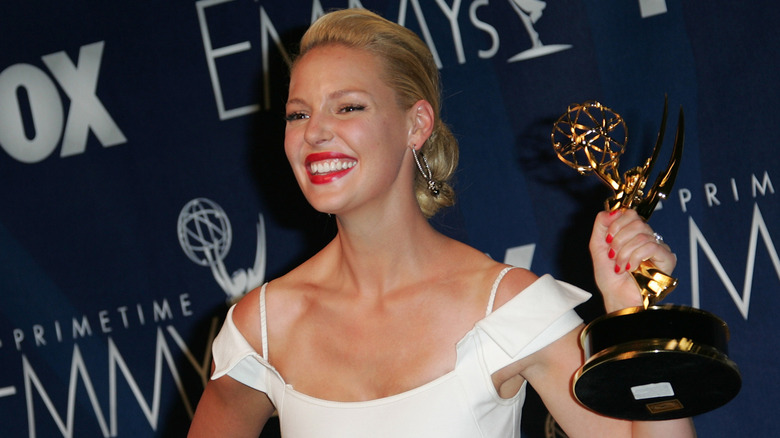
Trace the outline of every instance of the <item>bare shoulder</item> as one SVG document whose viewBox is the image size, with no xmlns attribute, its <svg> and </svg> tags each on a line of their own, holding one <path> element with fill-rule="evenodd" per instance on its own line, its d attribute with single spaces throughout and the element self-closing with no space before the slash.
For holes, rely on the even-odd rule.
<svg viewBox="0 0 780 438">
<path fill-rule="evenodd" d="M 495 299 L 494 308 L 498 308 L 522 292 L 540 278 L 531 271 L 523 268 L 516 268 L 508 271 L 499 284 Z"/>
<path fill-rule="evenodd" d="M 496 261 L 484 253 L 466 244 L 456 241 L 450 241 L 450 245 L 445 247 L 447 255 L 446 259 L 452 262 L 444 271 L 450 278 L 472 283 L 473 289 L 478 295 L 489 291 L 503 270 L 512 266 Z M 537 280 L 538 276 L 524 268 L 514 267 L 501 277 L 494 303 L 494 309 L 504 304 Z M 462 276 L 454 274 L 459 272 Z"/>
<path fill-rule="evenodd" d="M 295 270 L 283 276 L 268 282 L 265 286 L 265 297 L 261 297 L 261 287 L 252 290 L 237 303 L 233 313 L 234 323 L 250 344 L 259 352 L 262 345 L 261 320 L 261 300 L 268 318 L 273 320 L 275 328 L 279 328 L 280 324 L 294 319 L 301 314 L 306 301 L 307 291 L 307 282 L 299 280 L 306 275 L 303 275 Z"/>
<path fill-rule="evenodd" d="M 261 351 L 262 345 L 260 329 L 260 288 L 256 288 L 244 296 L 234 307 L 232 317 L 234 323 L 243 336 L 256 351 Z"/>
</svg>

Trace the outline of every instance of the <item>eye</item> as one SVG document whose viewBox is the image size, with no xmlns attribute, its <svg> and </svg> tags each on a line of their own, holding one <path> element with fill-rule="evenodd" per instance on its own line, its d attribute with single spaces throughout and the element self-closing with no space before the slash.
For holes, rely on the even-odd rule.
<svg viewBox="0 0 780 438">
<path fill-rule="evenodd" d="M 348 113 L 357 111 L 361 111 L 365 109 L 365 106 L 357 104 L 348 104 L 350 105 L 345 105 L 340 108 L 339 112 L 342 113 Z"/>
<path fill-rule="evenodd" d="M 290 113 L 285 116 L 285 120 L 288 122 L 291 122 L 308 118 L 308 117 L 309 116 L 304 113 L 300 112 L 294 112 Z"/>
</svg>

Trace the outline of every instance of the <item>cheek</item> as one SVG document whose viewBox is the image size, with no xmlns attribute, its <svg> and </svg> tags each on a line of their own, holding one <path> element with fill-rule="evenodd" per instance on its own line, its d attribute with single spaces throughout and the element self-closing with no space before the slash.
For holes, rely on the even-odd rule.
<svg viewBox="0 0 780 438">
<path fill-rule="evenodd" d="M 301 149 L 300 146 L 301 142 L 299 140 L 295 129 L 286 129 L 285 133 L 284 142 L 284 148 L 285 154 L 290 164 L 294 163 L 297 161 L 296 157 Z"/>
<path fill-rule="evenodd" d="M 304 165 L 303 164 L 303 160 L 300 156 L 300 148 L 293 146 L 293 144 L 286 140 L 284 148 L 288 164 L 294 177 L 300 186 L 307 178 L 307 173 Z"/>
<path fill-rule="evenodd" d="M 293 176 L 299 187 L 303 188 L 305 183 L 309 179 L 304 165 L 302 164 L 304 159 L 300 157 L 301 153 L 300 154 L 301 149 L 296 142 L 292 141 L 292 139 L 285 137 L 284 144 L 284 151 L 289 167 L 292 171 Z"/>
<path fill-rule="evenodd" d="M 292 144 L 289 138 L 287 137 L 286 136 L 283 145 L 285 154 L 289 162 L 291 160 L 293 152 L 293 147 L 290 145 Z"/>
</svg>

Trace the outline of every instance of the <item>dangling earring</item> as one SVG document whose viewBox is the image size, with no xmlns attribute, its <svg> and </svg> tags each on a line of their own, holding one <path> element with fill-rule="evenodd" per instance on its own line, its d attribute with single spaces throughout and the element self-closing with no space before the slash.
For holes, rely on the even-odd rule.
<svg viewBox="0 0 780 438">
<path fill-rule="evenodd" d="M 421 157 L 423 162 L 425 166 L 425 171 L 419 159 L 417 151 L 414 146 L 411 147 L 413 154 L 414 158 L 418 168 L 423 177 L 427 180 L 428 188 L 434 197 L 438 197 L 440 193 L 438 187 L 438 183 L 435 182 L 432 177 L 432 173 L 427 160 L 424 155 L 420 152 L 419 156 Z"/>
</svg>

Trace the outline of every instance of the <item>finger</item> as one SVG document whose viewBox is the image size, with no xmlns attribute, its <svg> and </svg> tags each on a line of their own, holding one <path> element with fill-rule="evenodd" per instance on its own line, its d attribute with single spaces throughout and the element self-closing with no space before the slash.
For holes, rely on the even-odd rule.
<svg viewBox="0 0 780 438">
<path fill-rule="evenodd" d="M 643 243 L 645 238 L 654 240 L 652 228 L 647 225 L 637 214 L 633 217 L 622 217 L 614 222 L 609 229 L 609 236 L 611 236 L 611 246 L 618 250 L 627 244 L 638 235 L 645 235 L 639 243 Z"/>
<path fill-rule="evenodd" d="M 634 210 L 630 209 L 619 210 L 621 213 L 615 217 L 613 221 L 609 225 L 608 229 L 608 233 L 615 237 L 619 233 L 624 229 L 629 226 L 636 223 L 645 223 L 643 218 L 640 217 Z"/>
<path fill-rule="evenodd" d="M 669 246 L 656 240 L 655 236 L 651 236 L 646 234 L 638 234 L 623 246 L 615 258 L 616 262 L 616 272 L 627 271 L 631 271 L 637 268 L 642 261 L 649 261 L 665 273 L 671 273 L 676 264 L 676 257 L 671 251 Z"/>
<path fill-rule="evenodd" d="M 614 235 L 609 232 L 611 226 L 623 215 L 624 211 L 622 210 L 615 210 L 611 211 L 603 211 L 597 214 L 596 218 L 591 236 L 590 245 L 591 250 L 595 252 L 601 250 L 612 242 Z"/>
<path fill-rule="evenodd" d="M 654 245 L 655 240 L 652 235 L 645 233 L 627 233 L 625 228 L 616 238 L 612 247 L 614 252 L 615 272 L 620 273 L 626 271 L 631 271 L 636 268 L 643 259 L 652 257 L 652 249 L 650 245 Z"/>
</svg>

